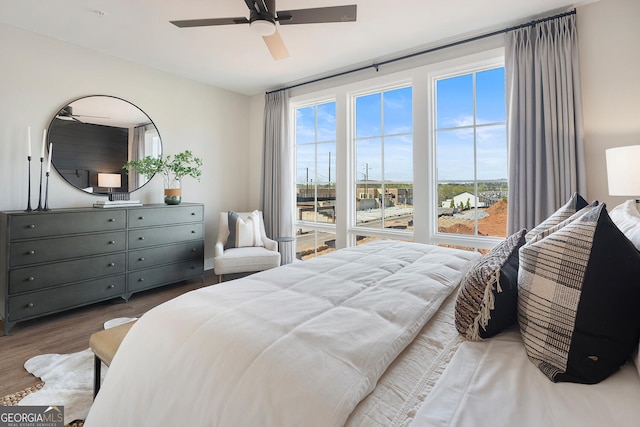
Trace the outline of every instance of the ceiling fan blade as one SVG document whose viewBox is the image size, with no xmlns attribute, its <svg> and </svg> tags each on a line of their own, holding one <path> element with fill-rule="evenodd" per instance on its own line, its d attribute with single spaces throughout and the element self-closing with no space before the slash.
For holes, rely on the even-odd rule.
<svg viewBox="0 0 640 427">
<path fill-rule="evenodd" d="M 248 24 L 249 20 L 244 17 L 236 17 L 234 18 L 221 18 L 203 19 L 181 20 L 169 21 L 171 23 L 180 28 L 207 26 L 229 25 L 232 24 Z"/>
<path fill-rule="evenodd" d="M 268 36 L 263 36 L 263 39 L 269 50 L 274 60 L 278 60 L 283 59 L 289 57 L 288 51 L 277 29 L 272 35 Z"/>
<path fill-rule="evenodd" d="M 343 5 L 345 6 L 326 7 L 292 10 L 283 10 L 277 12 L 278 20 L 281 25 L 303 24 L 316 23 L 345 22 L 351 22 L 356 21 L 357 13 L 357 5 Z"/>
</svg>

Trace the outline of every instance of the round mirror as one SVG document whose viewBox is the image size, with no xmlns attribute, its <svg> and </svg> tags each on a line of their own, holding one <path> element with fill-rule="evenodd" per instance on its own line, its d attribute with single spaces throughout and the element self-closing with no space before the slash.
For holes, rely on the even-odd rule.
<svg viewBox="0 0 640 427">
<path fill-rule="evenodd" d="M 120 98 L 109 96 L 98 95 L 80 98 L 66 105 L 55 114 L 49 126 L 47 134 L 47 148 L 50 142 L 53 147 L 52 164 L 61 176 L 72 185 L 86 192 L 97 194 L 107 194 L 111 192 L 131 192 L 143 186 L 148 180 L 134 172 L 129 173 L 121 168 L 127 161 L 162 155 L 162 144 L 157 128 L 149 117 L 138 107 Z"/>
</svg>

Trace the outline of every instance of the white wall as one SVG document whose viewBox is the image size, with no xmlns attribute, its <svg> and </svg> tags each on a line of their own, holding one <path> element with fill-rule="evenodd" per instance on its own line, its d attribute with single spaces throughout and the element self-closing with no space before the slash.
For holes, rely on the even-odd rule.
<svg viewBox="0 0 640 427">
<path fill-rule="evenodd" d="M 605 156 L 605 150 L 611 147 L 640 144 L 640 54 L 637 49 L 640 44 L 640 26 L 638 22 L 640 15 L 640 2 L 636 0 L 602 0 L 578 9 L 578 26 L 580 45 L 581 77 L 582 83 L 588 186 L 588 198 L 606 202 L 610 209 L 625 200 L 625 197 L 612 197 L 608 195 Z"/>
<path fill-rule="evenodd" d="M 158 128 L 163 141 L 164 152 L 170 154 L 189 149 L 204 160 L 201 183 L 187 177 L 183 183 L 183 201 L 205 203 L 205 268 L 212 268 L 213 247 L 217 233 L 217 216 L 219 211 L 230 209 L 245 210 L 256 207 L 255 195 L 247 190 L 254 187 L 255 177 L 253 165 L 247 162 L 245 153 L 250 152 L 249 135 L 250 99 L 246 96 L 191 81 L 169 74 L 9 26 L 0 24 L 0 176 L 1 187 L 0 210 L 22 210 L 27 204 L 26 128 L 31 127 L 34 157 L 38 154 L 43 131 L 57 111 L 75 98 L 96 94 L 110 95 L 122 98 L 136 105 L 150 116 Z M 50 209 L 89 206 L 100 197 L 83 193 L 72 187 L 52 170 L 49 194 Z M 131 196 L 146 203 L 163 203 L 161 177 L 156 177 L 147 185 Z M 37 207 L 37 160 L 33 165 L 32 207 Z"/>
</svg>

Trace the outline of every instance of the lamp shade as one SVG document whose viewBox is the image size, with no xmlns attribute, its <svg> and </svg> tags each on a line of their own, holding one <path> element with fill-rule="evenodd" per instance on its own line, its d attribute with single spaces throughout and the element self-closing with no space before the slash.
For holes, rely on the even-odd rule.
<svg viewBox="0 0 640 427">
<path fill-rule="evenodd" d="M 609 196 L 640 196 L 640 145 L 618 147 L 606 150 L 606 158 Z"/>
<path fill-rule="evenodd" d="M 115 188 L 119 188 L 121 185 L 121 174 L 105 173 L 98 173 L 98 187 Z"/>
</svg>

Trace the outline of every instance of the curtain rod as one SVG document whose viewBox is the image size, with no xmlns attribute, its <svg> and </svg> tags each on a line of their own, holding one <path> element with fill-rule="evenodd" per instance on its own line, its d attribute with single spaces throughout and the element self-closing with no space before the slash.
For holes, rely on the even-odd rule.
<svg viewBox="0 0 640 427">
<path fill-rule="evenodd" d="M 430 53 L 448 48 L 491 37 L 526 27 L 532 27 L 538 24 L 567 16 L 576 14 L 576 8 L 571 11 L 548 17 L 535 20 L 522 24 L 484 34 L 461 40 L 409 54 L 364 66 L 307 81 L 266 92 L 267 95 L 273 93 L 279 92 L 322 81 L 338 77 L 373 68 L 378 71 L 381 66 Z"/>
</svg>

